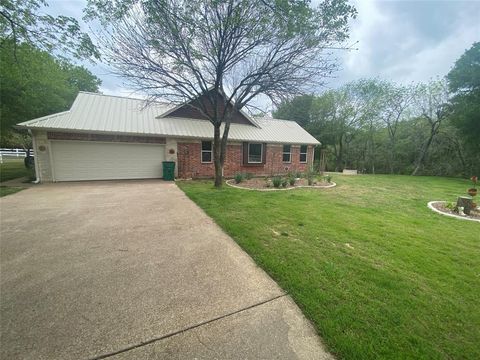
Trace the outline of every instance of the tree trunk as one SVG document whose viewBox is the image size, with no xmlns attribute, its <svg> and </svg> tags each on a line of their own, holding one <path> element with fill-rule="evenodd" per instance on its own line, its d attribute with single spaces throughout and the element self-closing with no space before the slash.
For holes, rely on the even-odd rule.
<svg viewBox="0 0 480 360">
<path fill-rule="evenodd" d="M 337 172 L 341 172 L 343 169 L 343 137 L 340 137 L 339 145 L 338 148 L 338 152 L 336 152 L 336 166 L 335 171 Z"/>
<path fill-rule="evenodd" d="M 395 149 L 396 143 L 395 145 L 395 140 L 392 138 L 390 142 L 389 160 L 389 164 L 390 174 L 394 174 L 395 170 L 395 165 L 394 167 L 396 155 Z"/>
<path fill-rule="evenodd" d="M 424 161 L 430 146 L 433 140 L 433 139 L 438 132 L 438 126 L 439 124 L 440 123 L 436 122 L 431 125 L 431 130 L 430 135 L 427 141 L 424 145 L 417 160 L 415 168 L 411 175 L 413 176 L 417 174 L 423 164 Z"/>
<path fill-rule="evenodd" d="M 214 157 L 215 177 L 215 181 L 214 183 L 216 188 L 221 188 L 223 181 L 223 166 L 221 154 L 221 150 L 222 146 L 221 147 L 220 130 L 220 124 L 214 126 L 214 144 L 213 142 L 214 150 Z"/>
</svg>

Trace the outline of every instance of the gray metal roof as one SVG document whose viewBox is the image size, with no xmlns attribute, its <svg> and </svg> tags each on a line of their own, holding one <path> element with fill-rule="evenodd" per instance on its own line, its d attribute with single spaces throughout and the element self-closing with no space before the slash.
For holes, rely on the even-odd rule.
<svg viewBox="0 0 480 360">
<path fill-rule="evenodd" d="M 179 137 L 209 139 L 213 138 L 213 126 L 208 120 L 168 117 L 160 117 L 172 109 L 173 105 L 162 103 L 152 103 L 146 104 L 144 100 L 90 93 L 80 92 L 70 110 L 21 123 L 16 126 L 32 129 L 38 129 L 66 131 L 81 131 L 151 135 L 157 135 L 169 137 Z M 235 141 L 254 141 L 272 143 L 301 144 L 319 144 L 319 142 L 295 122 L 291 121 L 268 118 L 254 118 L 256 126 L 231 123 L 229 139 Z"/>
</svg>

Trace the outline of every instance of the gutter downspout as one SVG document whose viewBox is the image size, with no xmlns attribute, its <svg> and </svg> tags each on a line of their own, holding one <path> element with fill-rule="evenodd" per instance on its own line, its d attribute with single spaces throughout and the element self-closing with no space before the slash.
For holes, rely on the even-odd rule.
<svg viewBox="0 0 480 360">
<path fill-rule="evenodd" d="M 35 172 L 36 180 L 31 182 L 34 184 L 36 184 L 40 183 L 40 179 L 38 173 L 39 175 L 38 161 L 36 141 L 31 129 L 28 129 L 28 131 L 32 138 L 32 142 L 34 155 L 34 160 Z"/>
</svg>

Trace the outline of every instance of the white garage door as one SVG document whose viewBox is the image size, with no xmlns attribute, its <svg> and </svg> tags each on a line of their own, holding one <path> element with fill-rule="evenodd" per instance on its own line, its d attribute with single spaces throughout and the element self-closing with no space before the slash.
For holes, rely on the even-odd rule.
<svg viewBox="0 0 480 360">
<path fill-rule="evenodd" d="M 162 162 L 165 158 L 165 145 L 153 144 L 107 143 L 84 141 L 51 141 L 52 158 L 54 177 L 56 181 L 96 180 L 162 178 Z"/>
</svg>

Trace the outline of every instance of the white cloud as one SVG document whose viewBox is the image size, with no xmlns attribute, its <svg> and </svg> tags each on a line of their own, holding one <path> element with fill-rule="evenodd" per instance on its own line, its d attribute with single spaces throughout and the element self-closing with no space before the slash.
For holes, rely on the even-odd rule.
<svg viewBox="0 0 480 360">
<path fill-rule="evenodd" d="M 358 51 L 351 51 L 343 55 L 343 70 L 337 74 L 338 78 L 332 86 L 337 86 L 349 81 L 365 77 L 379 77 L 403 83 L 426 81 L 437 76 L 444 77 L 454 63 L 473 42 L 480 40 L 480 2 L 458 3 L 445 1 L 415 2 L 358 0 L 353 1 L 359 13 L 358 18 L 351 23 L 351 41 L 359 41 Z"/>
</svg>

